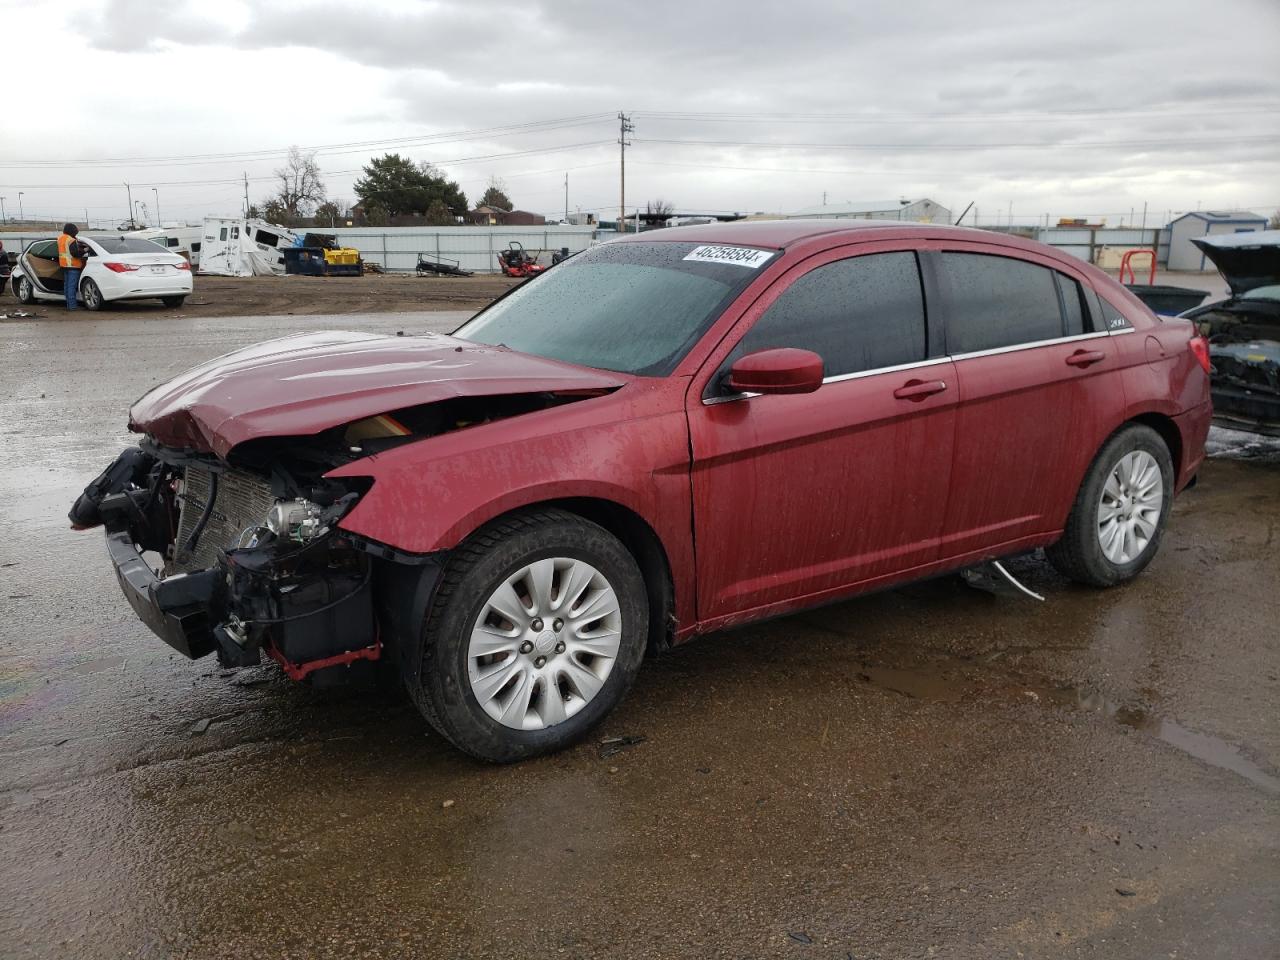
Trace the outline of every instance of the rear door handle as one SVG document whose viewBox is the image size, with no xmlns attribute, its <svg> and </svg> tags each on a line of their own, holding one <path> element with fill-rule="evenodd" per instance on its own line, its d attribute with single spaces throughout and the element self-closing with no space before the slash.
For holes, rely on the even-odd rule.
<svg viewBox="0 0 1280 960">
<path fill-rule="evenodd" d="M 1096 351 L 1078 350 L 1067 357 L 1064 361 L 1069 365 L 1080 367 L 1086 367 L 1104 360 L 1106 355 L 1100 351 Z"/>
<path fill-rule="evenodd" d="M 923 381 L 912 379 L 894 391 L 893 396 L 898 399 L 909 400 L 915 402 L 921 402 L 929 396 L 943 392 L 948 388 L 945 381 L 938 380 L 930 381 Z"/>
</svg>

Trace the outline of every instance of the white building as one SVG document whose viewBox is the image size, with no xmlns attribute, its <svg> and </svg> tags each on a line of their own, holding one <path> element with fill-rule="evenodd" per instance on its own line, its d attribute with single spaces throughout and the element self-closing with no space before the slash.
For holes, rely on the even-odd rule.
<svg viewBox="0 0 1280 960">
<path fill-rule="evenodd" d="M 1199 211 L 1189 212 L 1173 220 L 1169 225 L 1170 236 L 1167 269 L 1171 271 L 1212 271 L 1214 267 L 1204 254 L 1190 242 L 1190 237 L 1257 231 L 1267 229 L 1267 218 L 1249 211 L 1227 210 L 1223 211 Z"/>
<path fill-rule="evenodd" d="M 812 218 L 853 218 L 925 223 L 952 223 L 951 211 L 931 199 L 911 199 L 867 201 L 850 201 L 813 206 L 784 215 L 785 219 Z"/>
</svg>

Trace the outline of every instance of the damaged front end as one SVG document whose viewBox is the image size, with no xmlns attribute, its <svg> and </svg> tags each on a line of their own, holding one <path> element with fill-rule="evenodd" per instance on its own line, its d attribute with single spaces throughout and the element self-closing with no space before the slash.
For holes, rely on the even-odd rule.
<svg viewBox="0 0 1280 960">
<path fill-rule="evenodd" d="M 256 665 L 265 651 L 295 680 L 306 679 L 327 668 L 380 658 L 382 649 L 373 603 L 373 558 L 363 543 L 337 529 L 337 523 L 371 485 L 368 481 L 299 476 L 279 464 L 267 475 L 186 451 L 178 451 L 147 441 L 126 451 L 79 497 L 69 516 L 74 527 L 105 526 L 108 549 L 123 592 L 140 619 L 170 646 L 192 659 L 215 653 L 223 666 Z"/>
</svg>

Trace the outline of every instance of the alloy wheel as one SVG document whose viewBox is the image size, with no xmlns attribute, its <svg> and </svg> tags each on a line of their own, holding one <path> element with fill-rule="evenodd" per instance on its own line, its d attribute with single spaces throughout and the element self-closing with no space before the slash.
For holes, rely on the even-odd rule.
<svg viewBox="0 0 1280 960">
<path fill-rule="evenodd" d="M 472 628 L 467 651 L 467 667 L 472 693 L 484 712 L 506 727 L 523 730 L 539 730 L 562 722 L 583 709 L 603 688 L 619 653 L 622 631 L 620 604 L 614 588 L 596 568 L 580 559 L 553 557 L 530 562 L 500 582 L 482 606 Z"/>
<path fill-rule="evenodd" d="M 1157 460 L 1145 450 L 1134 450 L 1121 458 L 1108 474 L 1099 501 L 1097 526 L 1100 546 L 1106 558 L 1116 565 L 1130 564 L 1143 554 L 1157 533 L 1164 500 L 1163 477 Z"/>
</svg>

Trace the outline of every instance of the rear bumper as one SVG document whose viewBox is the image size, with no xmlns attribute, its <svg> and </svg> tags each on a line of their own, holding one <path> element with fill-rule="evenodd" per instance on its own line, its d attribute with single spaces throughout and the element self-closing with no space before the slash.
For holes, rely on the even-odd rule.
<svg viewBox="0 0 1280 960">
<path fill-rule="evenodd" d="M 158 578 L 139 553 L 127 531 L 107 532 L 106 540 L 109 555 L 123 593 L 141 621 L 167 644 L 188 658 L 196 659 L 213 652 L 215 645 L 212 629 L 214 622 L 212 611 L 218 571 L 214 569 Z"/>
</svg>

